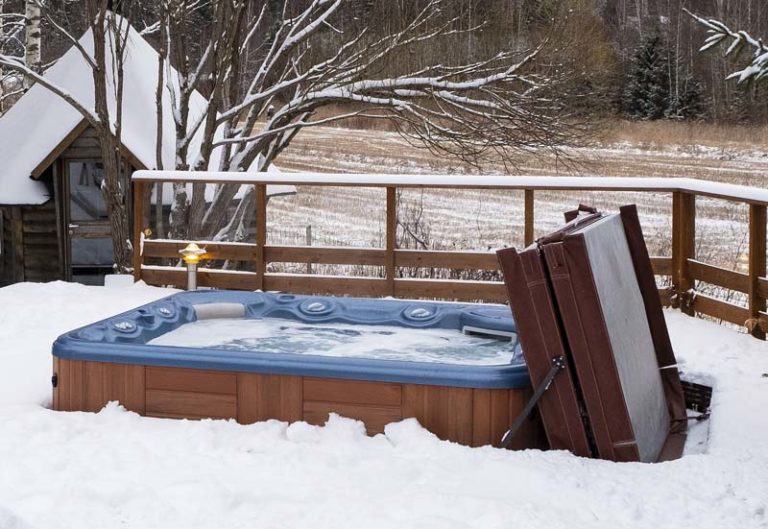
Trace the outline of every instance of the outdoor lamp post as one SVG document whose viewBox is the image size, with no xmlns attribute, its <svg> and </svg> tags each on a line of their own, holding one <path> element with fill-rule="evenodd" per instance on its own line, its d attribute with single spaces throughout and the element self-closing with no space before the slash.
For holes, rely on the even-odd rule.
<svg viewBox="0 0 768 529">
<path fill-rule="evenodd" d="M 187 291 L 193 291 L 197 289 L 197 266 L 206 252 L 206 250 L 201 248 L 195 243 L 189 243 L 185 248 L 179 251 L 185 264 L 187 265 Z"/>
</svg>

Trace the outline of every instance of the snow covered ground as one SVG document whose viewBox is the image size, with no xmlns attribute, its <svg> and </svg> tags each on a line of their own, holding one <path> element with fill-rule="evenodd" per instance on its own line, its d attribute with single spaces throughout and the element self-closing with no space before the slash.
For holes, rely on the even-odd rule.
<svg viewBox="0 0 768 529">
<path fill-rule="evenodd" d="M 60 283 L 20 284 L 0 290 L 0 528 L 232 528 L 466 528 L 753 528 L 768 528 L 768 349 L 768 345 L 726 328 L 671 312 L 667 316 L 675 348 L 687 374 L 714 379 L 713 417 L 698 427 L 685 458 L 664 464 L 621 464 L 577 458 L 565 452 L 511 452 L 485 447 L 476 450 L 438 440 L 412 420 L 389 425 L 384 436 L 365 437 L 361 423 L 333 416 L 325 427 L 269 422 L 243 426 L 230 421 L 180 421 L 142 418 L 113 404 L 97 414 L 50 412 L 51 343 L 59 333 L 171 293 L 167 290 L 140 285 L 115 289 Z M 708 445 L 697 443 L 709 429 Z"/>
</svg>

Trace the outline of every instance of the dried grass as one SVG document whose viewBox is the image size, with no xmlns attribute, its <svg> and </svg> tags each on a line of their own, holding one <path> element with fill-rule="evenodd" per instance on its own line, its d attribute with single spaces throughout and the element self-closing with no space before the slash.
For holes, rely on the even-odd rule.
<svg viewBox="0 0 768 529">
<path fill-rule="evenodd" d="M 725 148 L 736 147 L 768 150 L 768 125 L 747 125 L 698 122 L 650 121 L 634 121 L 619 120 L 608 123 L 602 131 L 599 138 L 603 144 L 620 142 L 632 144 L 638 148 L 653 150 L 666 148 L 671 145 L 680 146 L 696 146 L 700 145 Z"/>
</svg>

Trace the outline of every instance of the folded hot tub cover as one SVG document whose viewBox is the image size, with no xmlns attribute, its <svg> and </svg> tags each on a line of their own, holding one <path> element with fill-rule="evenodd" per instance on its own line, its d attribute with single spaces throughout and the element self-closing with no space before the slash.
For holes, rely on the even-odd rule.
<svg viewBox="0 0 768 529">
<path fill-rule="evenodd" d="M 635 207 L 625 206 L 615 215 L 592 213 L 579 216 L 569 212 L 570 223 L 524 250 L 505 249 L 498 252 L 512 310 L 533 385 L 543 380 L 555 359 L 562 356 L 567 360 L 563 374 L 558 375 L 538 403 L 551 448 L 569 450 L 578 455 L 597 457 L 618 461 L 652 462 L 677 458 L 681 455 L 685 439 L 686 415 L 682 389 L 648 254 Z"/>
</svg>

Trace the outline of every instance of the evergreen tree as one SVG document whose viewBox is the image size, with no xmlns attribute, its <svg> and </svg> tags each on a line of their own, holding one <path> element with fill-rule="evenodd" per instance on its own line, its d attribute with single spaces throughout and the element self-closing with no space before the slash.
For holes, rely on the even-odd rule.
<svg viewBox="0 0 768 529">
<path fill-rule="evenodd" d="M 659 119 L 664 117 L 669 107 L 670 91 L 670 83 L 667 60 L 668 56 L 666 46 L 659 33 L 652 33 L 638 48 L 633 59 L 628 81 L 625 88 L 623 98 L 623 110 L 628 116 L 639 119 Z"/>
<path fill-rule="evenodd" d="M 706 117 L 706 111 L 702 85 L 690 74 L 689 74 L 679 81 L 682 88 L 678 95 L 674 95 L 670 96 L 669 106 L 665 116 L 671 119 L 686 120 L 694 120 Z"/>
</svg>

